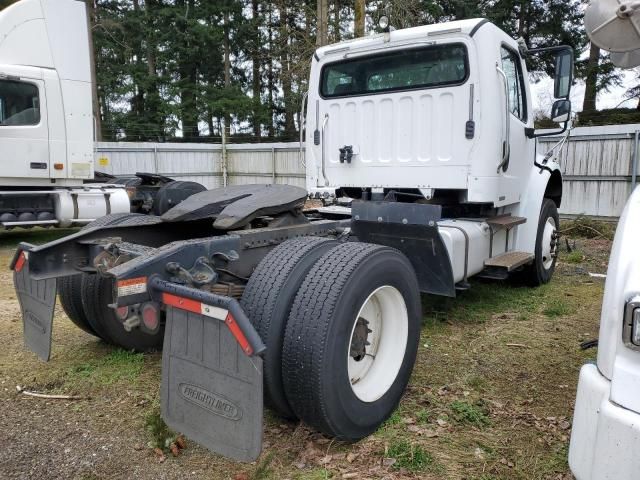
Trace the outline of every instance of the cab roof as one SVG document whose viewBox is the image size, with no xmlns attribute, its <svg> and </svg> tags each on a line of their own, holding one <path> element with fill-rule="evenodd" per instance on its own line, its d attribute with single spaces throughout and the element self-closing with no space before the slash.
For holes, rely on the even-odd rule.
<svg viewBox="0 0 640 480">
<path fill-rule="evenodd" d="M 479 18 L 434 24 L 392 31 L 388 33 L 376 34 L 360 38 L 350 40 L 322 47 L 316 50 L 315 58 L 318 60 L 326 56 L 347 51 L 364 49 L 384 44 L 395 44 L 410 43 L 420 41 L 427 41 L 437 37 L 452 34 L 472 36 L 482 25 L 490 23 L 488 19 Z"/>
</svg>

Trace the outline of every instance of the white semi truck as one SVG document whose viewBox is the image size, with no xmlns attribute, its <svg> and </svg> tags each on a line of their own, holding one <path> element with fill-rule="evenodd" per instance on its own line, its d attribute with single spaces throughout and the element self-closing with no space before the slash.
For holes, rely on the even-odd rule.
<svg viewBox="0 0 640 480">
<path fill-rule="evenodd" d="M 558 212 L 562 196 L 562 177 L 553 153 L 538 156 L 526 59 L 541 52 L 556 59 L 554 120 L 567 127 L 574 54 L 567 46 L 531 51 L 486 20 L 477 19 L 388 32 L 318 49 L 312 60 L 306 122 L 307 190 L 283 185 L 235 186 L 196 194 L 161 216 L 106 216 L 78 233 L 42 246 L 20 244 L 11 266 L 22 310 L 26 345 L 46 361 L 50 358 L 53 315 L 57 291 L 67 314 L 79 326 L 106 341 L 137 350 L 163 346 L 162 413 L 168 425 L 218 453 L 243 461 L 255 460 L 261 451 L 264 402 L 282 416 L 301 420 L 330 436 L 355 441 L 373 433 L 398 405 L 409 380 L 417 353 L 422 321 L 420 293 L 455 297 L 474 275 L 503 280 L 517 276 L 536 286 L 550 281 L 556 264 Z M 312 212 L 302 210 L 308 197 L 324 199 L 324 207 Z"/>
<path fill-rule="evenodd" d="M 204 187 L 192 182 L 176 182 L 164 177 L 149 174 L 109 179 L 99 184 L 95 178 L 94 151 L 94 127 L 91 65 L 86 8 L 85 2 L 70 0 L 23 0 L 0 11 L 0 155 L 3 161 L 0 176 L 0 227 L 55 226 L 59 227 L 82 226 L 104 215 L 131 212 L 160 214 L 192 193 L 203 191 Z"/>
</svg>

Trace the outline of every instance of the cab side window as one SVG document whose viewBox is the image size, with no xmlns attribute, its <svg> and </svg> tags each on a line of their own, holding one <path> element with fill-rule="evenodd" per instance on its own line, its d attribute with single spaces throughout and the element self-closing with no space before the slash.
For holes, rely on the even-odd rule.
<svg viewBox="0 0 640 480">
<path fill-rule="evenodd" d="M 10 80 L 0 80 L 0 127 L 5 126 L 32 126 L 40 123 L 40 104 L 38 88 L 36 85 L 25 82 Z"/>
<path fill-rule="evenodd" d="M 509 105 L 511 113 L 526 124 L 527 118 L 526 103 L 524 85 L 524 78 L 520 58 L 518 54 L 504 47 L 501 48 L 502 69 L 506 75 L 508 87 Z"/>
</svg>

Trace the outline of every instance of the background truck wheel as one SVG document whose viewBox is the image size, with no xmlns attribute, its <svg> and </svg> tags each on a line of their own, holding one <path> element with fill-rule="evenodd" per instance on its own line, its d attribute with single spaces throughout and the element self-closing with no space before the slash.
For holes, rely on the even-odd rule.
<svg viewBox="0 0 640 480">
<path fill-rule="evenodd" d="M 539 219 L 535 250 L 535 258 L 534 263 L 527 267 L 523 273 L 525 282 L 533 286 L 538 286 L 548 283 L 551 279 L 555 270 L 558 241 L 557 233 L 560 225 L 558 211 L 555 203 L 552 199 L 544 198 Z"/>
<path fill-rule="evenodd" d="M 350 441 L 356 441 L 374 432 L 395 410 L 404 392 L 413 368 L 420 336 L 421 304 L 417 279 L 409 260 L 401 253 L 391 248 L 361 243 L 346 243 L 336 247 L 320 258 L 310 271 L 296 295 L 286 327 L 283 351 L 283 380 L 287 398 L 296 415 L 306 423 L 326 434 Z"/>
<path fill-rule="evenodd" d="M 315 237 L 309 237 L 286 241 L 268 254 L 256 268 L 247 285 L 242 298 L 241 303 L 249 318 L 267 347 L 263 361 L 265 403 L 273 410 L 285 418 L 296 418 L 285 396 L 282 378 L 282 346 L 286 323 L 297 291 L 315 262 L 328 251 L 337 245 L 337 241 Z"/>
<path fill-rule="evenodd" d="M 91 297 L 83 299 L 83 295 L 87 294 L 86 288 L 83 288 L 83 284 L 97 275 L 82 274 L 68 277 L 64 277 L 58 280 L 58 292 L 62 308 L 73 323 L 86 332 L 96 336 L 109 343 L 118 343 L 108 335 L 108 331 L 92 315 L 88 315 L 84 305 L 86 303 L 93 303 L 95 300 Z M 86 225 L 82 229 L 94 228 L 104 226 L 130 224 L 142 224 L 146 222 L 149 217 L 142 214 L 128 213 L 121 213 L 104 216 Z M 115 312 L 111 309 L 107 307 L 111 312 L 115 317 Z M 112 287 L 108 287 L 110 293 Z M 112 303 L 111 299 L 106 303 Z"/>
</svg>

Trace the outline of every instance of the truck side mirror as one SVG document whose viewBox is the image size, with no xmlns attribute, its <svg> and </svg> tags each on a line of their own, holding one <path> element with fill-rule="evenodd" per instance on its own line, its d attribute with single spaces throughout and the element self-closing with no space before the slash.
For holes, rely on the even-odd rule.
<svg viewBox="0 0 640 480">
<path fill-rule="evenodd" d="M 573 51 L 569 49 L 566 49 L 559 52 L 556 57 L 555 66 L 555 77 L 554 96 L 558 99 L 568 99 L 570 94 L 571 87 L 573 79 Z"/>
<path fill-rule="evenodd" d="M 566 99 L 557 100 L 553 105 L 551 116 L 553 122 L 558 123 L 565 123 L 569 121 L 571 112 L 571 101 Z"/>
</svg>

